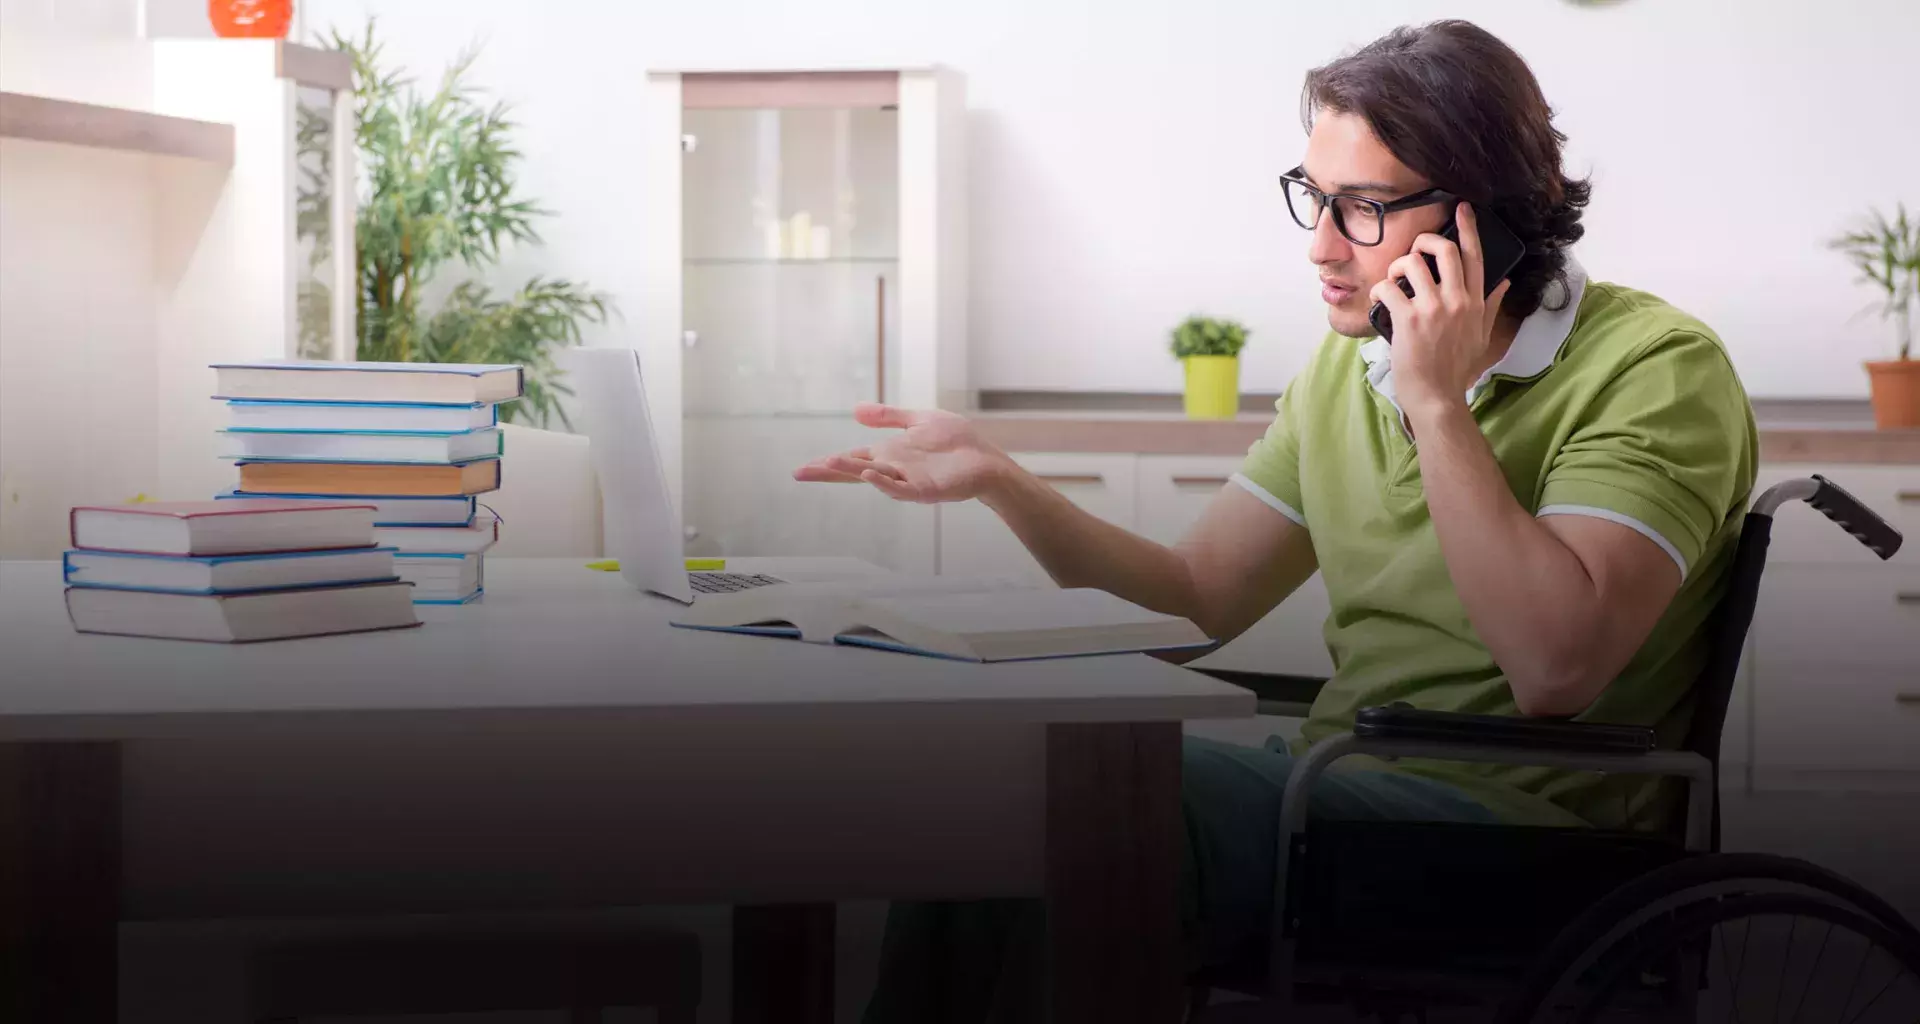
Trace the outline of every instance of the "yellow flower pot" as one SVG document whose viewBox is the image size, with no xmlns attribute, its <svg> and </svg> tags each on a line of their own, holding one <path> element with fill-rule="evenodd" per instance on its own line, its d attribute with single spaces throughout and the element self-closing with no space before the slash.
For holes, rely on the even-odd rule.
<svg viewBox="0 0 1920 1024">
<path fill-rule="evenodd" d="M 1183 357 L 1185 376 L 1185 412 L 1190 419 L 1231 419 L 1238 413 L 1238 356 L 1205 355 Z"/>
</svg>

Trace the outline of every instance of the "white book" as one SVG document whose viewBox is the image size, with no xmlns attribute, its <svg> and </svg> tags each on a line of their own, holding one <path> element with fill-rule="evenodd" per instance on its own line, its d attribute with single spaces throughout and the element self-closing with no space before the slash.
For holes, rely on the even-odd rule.
<svg viewBox="0 0 1920 1024">
<path fill-rule="evenodd" d="M 522 367 L 509 364 L 449 364 L 282 360 L 265 362 L 213 364 L 216 374 L 216 398 L 425 403 L 466 405 L 507 401 L 521 396 L 524 385 Z"/>
<path fill-rule="evenodd" d="M 375 528 L 376 542 L 381 545 L 395 548 L 401 555 L 420 553 L 471 554 L 486 551 L 496 543 L 498 538 L 498 519 L 494 519 L 467 526 L 425 527 L 408 526 Z"/>
<path fill-rule="evenodd" d="M 679 627 L 797 638 L 808 642 L 856 645 L 977 662 L 992 662 L 1206 647 L 1212 642 L 1188 619 L 1155 612 L 1100 590 L 1051 588 L 959 579 L 885 580 L 873 583 L 775 584 L 738 592 L 703 596 L 671 622 Z"/>
<path fill-rule="evenodd" d="M 70 619 L 79 632 L 233 643 L 325 635 L 414 626 L 419 624 L 407 583 L 393 582 L 349 586 L 267 591 L 236 595 L 192 595 L 82 587 L 68 587 L 65 596 Z"/>
<path fill-rule="evenodd" d="M 316 431 L 323 432 L 356 431 L 427 433 L 450 434 L 497 426 L 498 408 L 493 404 L 443 405 L 408 403 L 259 400 L 239 399 L 228 401 L 229 429 L 236 431 Z"/>
<path fill-rule="evenodd" d="M 403 433 L 349 432 L 329 433 L 307 432 L 260 432 L 222 431 L 225 442 L 224 457 L 251 460 L 449 464 L 500 455 L 503 449 L 501 431 L 492 428 L 451 435 Z"/>
<path fill-rule="evenodd" d="M 230 491 L 216 496 L 216 500 L 225 501 L 270 499 L 294 505 L 337 505 L 343 503 L 373 507 L 373 525 L 378 528 L 405 526 L 463 526 L 473 524 L 478 500 L 471 496 L 439 497 L 412 497 L 365 495 L 258 494 L 248 492 Z"/>
<path fill-rule="evenodd" d="M 75 550 L 66 552 L 63 559 L 65 581 L 68 585 L 203 594 L 235 593 L 302 586 L 333 585 L 395 580 L 394 551 L 390 548 L 363 548 L 342 550 L 197 557 Z"/>
<path fill-rule="evenodd" d="M 72 548 L 196 556 L 363 547 L 374 545 L 372 505 L 333 496 L 325 500 L 294 502 L 257 498 L 201 502 L 150 502 L 113 506 L 82 506 L 70 510 L 70 538 Z"/>
<path fill-rule="evenodd" d="M 395 571 L 401 579 L 414 587 L 413 601 L 418 604 L 465 604 L 481 596 L 484 584 L 484 554 L 400 554 L 395 557 Z"/>
</svg>

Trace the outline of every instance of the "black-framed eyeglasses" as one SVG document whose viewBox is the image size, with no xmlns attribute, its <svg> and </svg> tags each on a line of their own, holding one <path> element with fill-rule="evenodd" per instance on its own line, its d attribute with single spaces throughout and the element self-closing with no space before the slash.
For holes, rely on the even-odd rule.
<svg viewBox="0 0 1920 1024">
<path fill-rule="evenodd" d="M 1337 231 L 1354 244 L 1368 247 L 1380 244 L 1384 236 L 1384 222 L 1387 214 L 1400 210 L 1458 201 L 1458 196 L 1437 188 L 1428 188 L 1394 200 L 1382 201 L 1351 194 L 1323 192 L 1305 181 L 1303 167 L 1297 167 L 1280 178 L 1291 215 L 1302 228 L 1313 230 L 1323 210 L 1331 208 Z"/>
</svg>

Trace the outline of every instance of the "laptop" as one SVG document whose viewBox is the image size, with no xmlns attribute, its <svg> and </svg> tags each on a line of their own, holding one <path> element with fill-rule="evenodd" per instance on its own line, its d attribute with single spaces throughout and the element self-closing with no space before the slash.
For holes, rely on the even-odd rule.
<svg viewBox="0 0 1920 1024">
<path fill-rule="evenodd" d="M 575 397 L 570 413 L 586 434 L 603 501 L 603 531 L 606 553 L 619 561 L 622 577 L 634 587 L 690 605 L 701 594 L 734 592 L 779 583 L 822 582 L 848 579 L 847 573 L 790 571 L 777 574 L 687 570 L 682 523 L 670 497 L 646 399 L 638 351 L 626 347 L 564 348 L 558 358 Z"/>
</svg>

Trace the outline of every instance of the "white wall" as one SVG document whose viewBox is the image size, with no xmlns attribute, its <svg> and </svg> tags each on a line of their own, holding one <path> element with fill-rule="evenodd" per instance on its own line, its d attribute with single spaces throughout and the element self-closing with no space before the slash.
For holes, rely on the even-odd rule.
<svg viewBox="0 0 1920 1024">
<path fill-rule="evenodd" d="M 142 0 L 0 0 L 0 32 L 11 31 L 51 34 L 132 37 L 138 33 Z M 206 5 L 202 2 L 203 19 Z"/>
<path fill-rule="evenodd" d="M 0 558 L 56 558 L 65 544 L 68 509 L 75 504 L 122 502 L 157 489 L 155 358 L 155 203 L 147 156 L 4 138 L 0 143 Z"/>
<path fill-rule="evenodd" d="M 1318 339 L 1323 323 L 1300 233 L 1287 218 L 1274 177 L 1297 161 L 1302 142 L 1295 104 L 1304 70 L 1397 24 L 1451 13 L 1475 19 L 1515 45 L 1533 63 L 1571 138 L 1572 167 L 1594 172 L 1597 192 L 1579 254 L 1594 274 L 1651 290 L 1700 315 L 1725 335 L 1753 392 L 1768 395 L 1864 395 L 1861 360 L 1883 355 L 1888 331 L 1872 319 L 1848 320 L 1870 298 L 1821 242 L 1869 202 L 1920 201 L 1920 131 L 1913 130 L 1914 49 L 1920 6 L 1908 0 L 1842 0 L 1814 6 L 1782 0 L 1636 0 L 1589 10 L 1559 0 L 1359 1 L 1332 8 L 1245 0 L 1102 2 L 1087 0 L 811 0 L 639 0 L 571 8 L 566 16 L 520 0 L 309 0 L 302 8 L 310 29 L 380 16 L 394 56 L 428 79 L 465 43 L 487 42 L 476 76 L 519 105 L 528 191 L 562 214 L 544 228 L 549 245 L 511 256 L 505 279 L 540 271 L 585 279 L 616 294 L 631 325 L 644 287 L 633 238 L 645 229 L 636 182 L 641 69 L 652 66 L 948 63 L 967 73 L 971 105 L 973 381 L 980 387 L 1178 389 L 1177 373 L 1162 351 L 1165 329 L 1192 309 L 1242 317 L 1253 326 L 1246 387 L 1277 389 Z"/>
<path fill-rule="evenodd" d="M 0 88 L 131 107 L 234 125 L 233 165 L 11 139 L 0 140 L 0 557 L 52 557 L 65 546 L 67 508 L 74 505 L 122 502 L 141 492 L 161 499 L 205 499 L 234 485 L 233 464 L 218 458 L 221 415 L 208 362 L 284 356 L 294 331 L 292 124 L 294 85 L 276 76 L 272 41 L 143 41 L 129 33 L 60 31 L 43 36 L 16 17 L 0 35 Z"/>
</svg>

